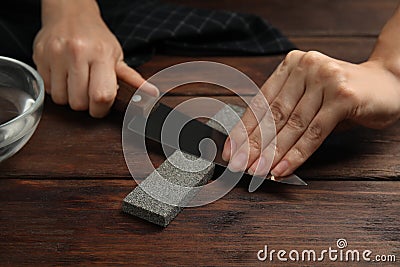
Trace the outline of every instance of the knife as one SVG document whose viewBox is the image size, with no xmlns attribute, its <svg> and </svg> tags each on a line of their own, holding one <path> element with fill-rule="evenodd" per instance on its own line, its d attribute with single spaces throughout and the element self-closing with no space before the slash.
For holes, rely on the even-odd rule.
<svg viewBox="0 0 400 267">
<path fill-rule="evenodd" d="M 227 135 L 195 119 L 193 119 L 187 115 L 159 102 L 155 106 L 156 98 L 141 91 L 136 92 L 136 90 L 120 80 L 119 84 L 120 86 L 114 106 L 114 109 L 120 112 L 124 112 L 131 101 L 133 106 L 134 116 L 128 125 L 128 129 L 141 135 L 145 134 L 146 138 L 150 139 L 174 149 L 178 149 L 189 154 L 194 155 L 215 163 L 226 168 L 229 164 L 222 159 L 222 153 Z M 264 177 L 253 176 L 249 186 L 249 192 L 254 192 L 265 180 L 294 185 L 307 185 L 303 180 L 294 174 L 288 176 L 276 178 L 271 175 Z M 168 123 L 164 123 L 172 113 L 173 115 L 173 126 L 167 127 Z M 214 144 L 208 142 L 204 145 L 203 140 L 212 140 Z M 174 126 L 184 125 L 180 130 Z M 169 134 L 164 134 L 166 130 Z M 145 133 L 142 132 L 145 127 Z"/>
</svg>

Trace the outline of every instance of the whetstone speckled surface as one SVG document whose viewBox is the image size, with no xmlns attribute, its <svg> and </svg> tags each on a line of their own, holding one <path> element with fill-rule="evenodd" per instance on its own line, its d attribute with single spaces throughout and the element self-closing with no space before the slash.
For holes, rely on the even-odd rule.
<svg viewBox="0 0 400 267">
<path fill-rule="evenodd" d="M 166 227 L 177 215 L 182 209 L 182 207 L 170 205 L 155 199 L 147 194 L 142 188 L 151 187 L 153 192 L 158 190 L 165 195 L 165 191 L 172 192 L 159 187 L 156 177 L 160 175 L 165 179 L 172 183 L 183 186 L 193 187 L 202 185 L 207 183 L 212 177 L 215 165 L 207 161 L 179 151 L 175 151 L 165 162 L 161 164 L 159 168 L 151 173 L 146 179 L 129 194 L 123 199 L 122 210 L 125 212 L 161 226 Z M 238 117 L 230 115 L 230 107 L 240 116 L 244 113 L 244 108 L 238 106 L 230 105 L 220 110 L 207 124 L 217 130 L 225 132 L 220 124 L 223 124 L 229 130 L 236 124 Z M 168 196 L 172 199 L 179 195 L 182 199 L 173 201 L 178 204 L 180 200 L 186 202 L 190 200 L 190 192 L 183 197 L 182 194 L 175 194 Z M 185 169 L 175 167 L 184 161 Z M 200 171 L 184 171 L 189 169 L 195 170 L 200 169 Z"/>
<path fill-rule="evenodd" d="M 179 200 L 173 199 L 183 194 L 180 192 L 176 192 L 169 190 L 163 190 L 163 188 L 159 188 L 159 181 L 157 176 L 161 175 L 165 179 L 172 183 L 177 184 L 182 186 L 193 187 L 199 186 L 206 183 L 212 177 L 214 169 L 214 164 L 208 162 L 208 167 L 203 170 L 196 172 L 190 172 L 184 171 L 174 166 L 170 161 L 171 157 L 176 162 L 182 160 L 188 162 L 185 164 L 193 164 L 193 162 L 197 162 L 197 157 L 186 154 L 182 154 L 176 151 L 154 171 L 138 186 L 124 199 L 122 209 L 126 212 L 161 226 L 167 226 L 177 214 L 181 211 L 182 207 L 170 205 L 155 199 L 147 194 L 143 189 L 151 187 L 151 192 L 159 192 L 165 196 L 165 193 L 175 203 L 179 203 Z M 188 159 L 182 159 L 183 155 Z M 206 162 L 205 160 L 200 159 L 201 161 Z M 182 196 L 182 201 L 185 199 Z"/>
</svg>

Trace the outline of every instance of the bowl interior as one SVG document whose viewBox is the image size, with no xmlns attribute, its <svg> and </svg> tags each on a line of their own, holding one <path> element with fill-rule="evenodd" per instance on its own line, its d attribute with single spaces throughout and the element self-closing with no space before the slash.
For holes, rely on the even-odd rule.
<svg viewBox="0 0 400 267">
<path fill-rule="evenodd" d="M 42 79 L 34 69 L 23 63 L 10 58 L 0 57 L 0 162 L 16 153 L 29 140 L 36 128 L 40 119 L 41 115 L 44 98 L 44 87 Z"/>
<path fill-rule="evenodd" d="M 0 105 L 1 109 L 0 116 L 0 125 L 8 122 L 28 111 L 33 106 L 40 96 L 40 87 L 34 74 L 24 66 L 11 61 L 5 60 L 0 58 Z"/>
</svg>

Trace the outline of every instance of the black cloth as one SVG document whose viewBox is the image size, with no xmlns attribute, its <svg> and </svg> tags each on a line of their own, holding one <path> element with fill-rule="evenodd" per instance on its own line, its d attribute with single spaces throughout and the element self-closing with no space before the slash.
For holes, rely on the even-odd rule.
<svg viewBox="0 0 400 267">
<path fill-rule="evenodd" d="M 32 65 L 32 48 L 34 39 L 41 26 L 40 1 L 18 0 L 13 1 L 3 1 L 0 5 L 0 56 L 6 56 L 18 59 Z"/>
<path fill-rule="evenodd" d="M 285 53 L 293 49 L 294 45 L 275 28 L 257 16 L 219 10 L 210 10 L 194 8 L 153 0 L 140 1 L 134 0 L 98 0 L 103 18 L 111 30 L 119 40 L 123 48 L 126 62 L 132 66 L 137 66 L 149 60 L 154 53 L 195 56 L 220 55 L 264 55 Z M 33 39 L 40 28 L 40 0 L 15 0 L 11 2 L 2 3 L 0 14 L 0 55 L 10 56 L 32 64 L 31 60 Z"/>
</svg>

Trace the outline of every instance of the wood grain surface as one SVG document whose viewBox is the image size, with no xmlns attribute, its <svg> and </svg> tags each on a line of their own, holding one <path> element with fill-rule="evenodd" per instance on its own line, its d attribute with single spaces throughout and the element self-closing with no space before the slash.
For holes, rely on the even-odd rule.
<svg viewBox="0 0 400 267">
<path fill-rule="evenodd" d="M 312 249 L 319 251 L 331 247 L 336 248 L 337 239 L 346 238 L 349 249 L 372 250 L 374 254 L 398 254 L 400 250 L 400 229 L 398 221 L 400 214 L 399 192 L 400 186 L 399 182 L 352 182 L 312 181 L 307 188 L 265 185 L 258 191 L 249 195 L 244 185 L 240 185 L 218 202 L 202 207 L 186 209 L 164 230 L 145 221 L 124 214 L 120 211 L 121 199 L 132 189 L 133 181 L 70 180 L 66 181 L 48 180 L 0 180 L 0 243 L 2 264 L 21 264 L 86 265 L 98 264 L 111 265 L 126 264 L 132 266 L 269 266 L 275 262 L 258 262 L 256 253 L 266 245 L 271 249 L 299 250 Z M 316 266 L 311 262 L 302 262 L 301 266 Z M 334 264 L 327 262 L 328 267 Z"/>
<path fill-rule="evenodd" d="M 386 263 L 381 266 L 398 266 L 400 259 L 400 123 L 382 131 L 355 128 L 348 132 L 333 134 L 297 173 L 310 184 L 306 188 L 265 183 L 256 193 L 247 193 L 248 180 L 244 179 L 239 185 L 221 200 L 204 207 L 185 209 L 165 230 L 121 212 L 121 201 L 135 186 L 124 161 L 121 142 L 122 113 L 113 111 L 107 118 L 100 120 L 90 118 L 86 112 L 74 112 L 67 107 L 57 106 L 47 98 L 42 119 L 38 128 L 31 140 L 17 155 L 0 164 L 0 266 L 57 266 L 62 265 L 85 266 L 95 265 L 164 266 L 365 266 L 366 262 L 301 262 L 257 261 L 257 252 L 267 245 L 269 249 L 301 250 L 312 249 L 317 251 L 336 247 L 336 241 L 341 238 L 347 239 L 349 249 L 372 250 L 374 255 L 396 255 L 397 263 Z M 398 0 L 309 0 L 305 1 L 287 0 L 212 1 L 208 0 L 184 1 L 172 1 L 197 7 L 223 9 L 258 14 L 279 28 L 302 50 L 317 50 L 333 57 L 357 63 L 367 60 L 374 45 L 376 36 L 397 5 Z M 187 61 L 208 60 L 227 64 L 240 70 L 261 86 L 284 56 L 264 57 L 185 57 L 173 55 L 157 55 L 138 70 L 147 78 L 164 68 Z M 173 90 L 161 100 L 171 107 L 196 96 L 214 97 L 227 103 L 243 104 L 239 97 L 224 89 L 204 84 L 190 84 Z M 157 144 L 148 142 L 149 155 L 156 168 L 165 159 Z M 247 88 L 239 87 L 240 94 L 247 97 L 253 93 Z M 143 155 L 138 155 L 137 165 L 140 170 Z"/>
</svg>

